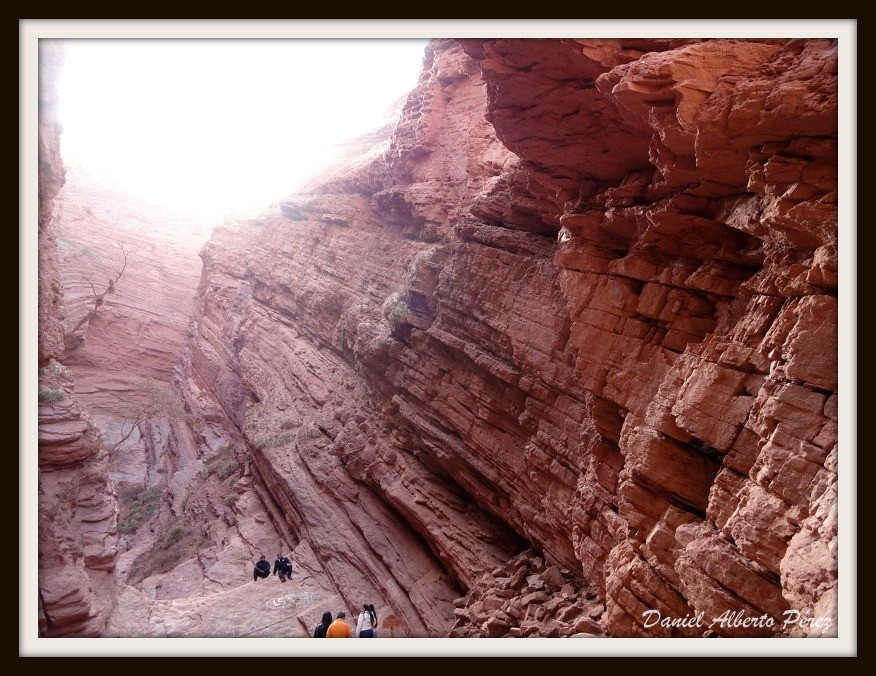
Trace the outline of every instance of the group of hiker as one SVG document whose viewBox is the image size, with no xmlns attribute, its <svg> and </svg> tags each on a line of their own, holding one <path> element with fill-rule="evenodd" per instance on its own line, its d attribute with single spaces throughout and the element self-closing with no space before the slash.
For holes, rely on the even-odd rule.
<svg viewBox="0 0 876 676">
<path fill-rule="evenodd" d="M 350 626 L 346 621 L 346 611 L 338 611 L 337 616 L 333 621 L 331 612 L 324 612 L 321 623 L 315 627 L 313 638 L 349 638 L 355 636 L 362 638 L 373 638 L 378 624 L 377 614 L 373 604 L 363 604 L 363 610 L 358 615 L 355 634 L 351 633 Z"/>
<path fill-rule="evenodd" d="M 317 638 L 349 638 L 355 636 L 362 638 L 373 638 L 378 624 L 377 614 L 373 604 L 366 603 L 358 616 L 354 635 L 346 621 L 346 611 L 339 611 L 334 619 L 329 611 L 324 612 L 321 623 L 316 626 L 313 636 Z M 268 577 L 272 574 L 278 575 L 281 582 L 285 582 L 291 577 L 292 567 L 290 559 L 278 552 L 272 571 L 271 566 L 263 554 L 255 564 L 253 572 L 253 580 L 257 581 Z"/>
<path fill-rule="evenodd" d="M 287 579 L 291 577 L 292 567 L 290 559 L 282 554 L 278 553 L 273 569 L 273 574 L 278 575 L 281 582 L 286 582 Z M 254 566 L 253 577 L 254 581 L 265 578 L 272 574 L 270 564 L 263 554 Z"/>
</svg>

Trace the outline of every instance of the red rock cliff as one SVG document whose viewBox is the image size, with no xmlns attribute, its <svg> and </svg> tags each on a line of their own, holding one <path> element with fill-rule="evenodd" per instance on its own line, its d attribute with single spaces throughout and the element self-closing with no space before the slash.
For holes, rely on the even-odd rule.
<svg viewBox="0 0 876 676">
<path fill-rule="evenodd" d="M 39 476 L 38 499 L 38 575 L 39 635 L 45 637 L 100 637 L 116 599 L 114 570 L 118 554 L 116 495 L 110 485 L 102 436 L 74 395 L 74 382 L 71 371 L 57 361 L 62 358 L 64 342 L 62 300 L 55 220 L 53 214 L 56 198 L 64 183 L 65 173 L 59 150 L 59 126 L 55 118 L 56 80 L 64 53 L 58 43 L 40 40 L 39 135 L 39 361 L 38 460 Z"/>
<path fill-rule="evenodd" d="M 837 286 L 836 45 L 829 40 L 526 40 L 435 41 L 427 50 L 422 76 L 390 134 L 256 220 L 218 229 L 204 251 L 195 338 L 183 360 L 189 409 L 202 411 L 201 427 L 228 426 L 247 443 L 255 467 L 297 538 L 308 541 L 339 595 L 356 608 L 365 599 L 398 616 L 407 635 L 702 635 L 702 628 L 645 626 L 648 609 L 667 617 L 731 612 L 776 618 L 773 627 L 713 626 L 719 636 L 836 632 Z M 832 618 L 831 626 L 781 628 L 784 611 Z"/>
<path fill-rule="evenodd" d="M 76 399 L 90 412 L 89 424 L 103 436 L 97 445 L 108 460 L 100 467 L 118 494 L 118 514 L 111 525 L 118 534 L 118 554 L 114 569 L 115 605 L 100 630 L 103 637 L 128 637 L 260 635 L 277 627 L 253 609 L 253 597 L 277 592 L 266 584 L 247 590 L 251 564 L 263 552 L 288 551 L 285 534 L 277 531 L 250 474 L 243 476 L 226 432 L 200 419 L 197 436 L 187 424 L 188 416 L 174 395 L 182 349 L 186 342 L 201 268 L 198 252 L 208 234 L 195 218 L 134 196 L 109 180 L 74 166 L 67 168 L 67 181 L 56 198 L 52 223 L 57 235 L 65 340 L 64 369 L 76 383 Z M 318 566 L 313 566 L 305 547 L 298 552 L 296 587 L 311 604 L 339 605 L 335 598 L 320 593 Z M 305 634 L 293 624 L 284 630 Z"/>
<path fill-rule="evenodd" d="M 193 299 L 200 275 L 199 250 L 208 237 L 207 228 L 190 217 L 128 194 L 105 179 L 76 166 L 67 168 L 67 180 L 55 203 L 54 224 L 58 239 L 66 342 L 64 360 L 76 376 L 78 397 L 93 411 L 107 412 L 133 391 L 132 382 L 145 378 L 169 382 L 178 362 L 193 309 Z M 95 296 L 103 294 L 96 310 Z"/>
<path fill-rule="evenodd" d="M 48 364 L 50 358 L 60 355 L 63 349 L 63 336 L 60 283 L 55 234 L 51 226 L 51 217 L 55 199 L 65 180 L 65 172 L 60 153 L 60 125 L 57 119 L 57 91 L 56 78 L 63 61 L 63 51 L 59 44 L 51 41 L 45 41 L 40 44 L 39 59 L 38 156 L 38 175 L 39 179 L 38 244 L 39 259 L 38 318 L 40 329 L 38 336 L 38 359 L 41 366 Z"/>
</svg>

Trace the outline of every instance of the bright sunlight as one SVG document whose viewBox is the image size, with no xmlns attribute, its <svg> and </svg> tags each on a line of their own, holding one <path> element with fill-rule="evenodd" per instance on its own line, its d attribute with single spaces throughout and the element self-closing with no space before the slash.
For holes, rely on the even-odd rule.
<svg viewBox="0 0 876 676">
<path fill-rule="evenodd" d="M 183 40 L 161 39 L 68 39 L 60 85 L 61 152 L 65 162 L 112 178 L 119 187 L 153 201 L 210 219 L 260 208 L 290 193 L 315 170 L 331 162 L 337 144 L 380 127 L 391 104 L 416 86 L 426 41 L 409 39 L 291 39 Z"/>
</svg>

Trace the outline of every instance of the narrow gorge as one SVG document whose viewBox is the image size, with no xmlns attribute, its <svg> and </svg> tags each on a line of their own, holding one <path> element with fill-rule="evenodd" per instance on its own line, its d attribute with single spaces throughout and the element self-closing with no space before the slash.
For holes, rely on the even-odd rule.
<svg viewBox="0 0 876 676">
<path fill-rule="evenodd" d="M 426 49 L 419 81 L 388 125 L 348 144 L 344 159 L 257 215 L 198 229 L 165 207 L 138 202 L 73 166 L 63 166 L 54 79 L 63 63 L 63 46 L 48 41 L 41 49 L 39 278 L 39 573 L 40 637 L 310 637 L 324 610 L 356 612 L 367 602 L 392 623 L 378 630 L 381 637 L 824 637 L 837 635 L 838 283 L 837 42 L 826 39 L 527 39 L 432 40 Z M 281 551 L 293 559 L 291 584 L 251 580 L 253 561 Z M 711 624 L 668 621 L 699 616 L 749 618 Z"/>
</svg>

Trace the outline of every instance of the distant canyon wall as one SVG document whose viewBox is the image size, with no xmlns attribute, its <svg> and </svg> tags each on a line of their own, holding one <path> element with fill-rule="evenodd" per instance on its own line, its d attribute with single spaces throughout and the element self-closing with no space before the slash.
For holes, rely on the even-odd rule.
<svg viewBox="0 0 876 676">
<path fill-rule="evenodd" d="M 179 360 L 193 312 L 194 294 L 199 282 L 201 263 L 198 253 L 209 236 L 207 228 L 184 215 L 125 192 L 108 181 L 77 166 L 67 166 L 67 180 L 56 200 L 53 223 L 57 234 L 66 339 L 64 361 L 76 374 L 78 396 L 91 410 L 106 413 L 127 397 L 136 396 L 136 381 L 146 379 L 170 382 Z M 102 297 L 95 312 L 95 297 Z"/>
<path fill-rule="evenodd" d="M 217 229 L 204 251 L 193 338 L 180 363 L 184 395 L 202 443 L 243 445 L 295 537 L 307 541 L 338 593 L 356 608 L 366 599 L 399 617 L 406 635 L 498 635 L 519 620 L 520 599 L 497 595 L 492 614 L 508 618 L 487 627 L 472 623 L 471 599 L 458 601 L 533 545 L 566 578 L 594 586 L 605 607 L 599 624 L 610 636 L 701 635 L 699 628 L 643 626 L 646 610 L 674 617 L 730 611 L 781 618 L 788 609 L 833 618 L 836 631 L 837 330 L 837 51 L 831 40 L 524 40 L 432 41 L 422 73 L 397 122 L 336 168 L 258 218 Z M 719 635 L 773 635 L 778 628 L 716 628 Z M 557 631 L 587 625 L 570 610 Z M 514 587 L 534 604 L 531 586 Z M 798 630 L 821 635 L 824 625 Z"/>
<path fill-rule="evenodd" d="M 116 447 L 109 470 L 117 487 L 153 486 L 197 456 L 191 436 L 183 421 L 175 422 L 157 414 L 134 424 L 132 413 L 149 408 L 155 396 L 171 392 L 189 329 L 201 267 L 198 251 L 208 237 L 207 229 L 186 216 L 123 191 L 107 179 L 75 166 L 68 166 L 66 183 L 56 199 L 53 224 L 57 235 L 65 340 L 63 362 L 75 379 L 77 399 L 87 408 L 94 423 L 102 430 L 108 447 Z"/>
</svg>

